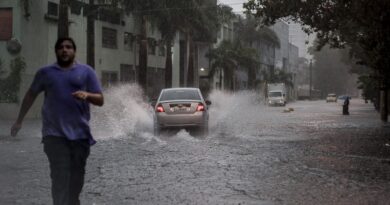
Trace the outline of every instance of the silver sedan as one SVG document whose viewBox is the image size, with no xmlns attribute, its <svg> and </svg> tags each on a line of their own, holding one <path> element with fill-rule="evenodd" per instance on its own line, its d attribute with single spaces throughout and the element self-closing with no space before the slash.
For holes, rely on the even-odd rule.
<svg viewBox="0 0 390 205">
<path fill-rule="evenodd" d="M 209 121 L 208 107 L 212 103 L 209 101 L 204 99 L 199 89 L 197 88 L 168 88 L 161 91 L 157 101 L 154 106 L 155 110 L 154 125 L 154 134 L 159 135 L 161 130 L 167 128 L 195 128 L 200 131 L 200 134 L 204 136 L 208 134 L 208 119 Z"/>
</svg>

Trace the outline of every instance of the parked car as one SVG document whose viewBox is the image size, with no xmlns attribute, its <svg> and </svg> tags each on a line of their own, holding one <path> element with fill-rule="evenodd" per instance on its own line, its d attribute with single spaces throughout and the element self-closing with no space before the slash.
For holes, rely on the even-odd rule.
<svg viewBox="0 0 390 205">
<path fill-rule="evenodd" d="M 204 99 L 201 92 L 198 88 L 170 88 L 166 89 L 162 89 L 158 98 L 154 106 L 155 115 L 154 116 L 154 133 L 157 137 L 162 129 L 179 128 L 183 128 L 196 129 L 200 134 L 204 136 L 208 134 L 208 128 L 209 118 L 208 107 L 212 103 L 209 101 Z"/>
<path fill-rule="evenodd" d="M 337 98 L 336 94 L 332 93 L 328 94 L 326 98 L 326 102 L 337 102 Z"/>
</svg>

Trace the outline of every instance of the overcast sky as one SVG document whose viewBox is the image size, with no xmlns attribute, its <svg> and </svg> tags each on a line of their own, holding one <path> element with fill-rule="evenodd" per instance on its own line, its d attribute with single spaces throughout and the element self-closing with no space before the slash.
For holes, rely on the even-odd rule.
<svg viewBox="0 0 390 205">
<path fill-rule="evenodd" d="M 242 8 L 244 2 L 247 2 L 247 0 L 218 0 L 218 2 L 223 4 L 228 5 L 233 8 L 233 12 L 237 13 L 242 14 L 242 13 L 244 10 L 243 6 Z"/>
</svg>

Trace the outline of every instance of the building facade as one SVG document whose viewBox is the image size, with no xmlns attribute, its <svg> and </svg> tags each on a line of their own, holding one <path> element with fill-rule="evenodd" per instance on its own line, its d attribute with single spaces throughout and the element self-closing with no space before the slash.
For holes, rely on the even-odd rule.
<svg viewBox="0 0 390 205">
<path fill-rule="evenodd" d="M 36 1 L 22 0 L 18 1 L 12 0 L 1 0 L 0 5 L 0 58 L 2 75 L 0 79 L 5 79 L 11 72 L 10 63 L 18 57 L 22 58 L 26 66 L 21 75 L 20 88 L 17 93 L 18 99 L 10 101 L 3 97 L 0 101 L 0 118 L 16 118 L 22 96 L 29 87 L 37 70 L 41 67 L 56 62 L 54 47 L 57 36 L 57 29 L 59 9 L 59 0 L 48 0 Z M 132 14 L 127 15 L 123 12 L 109 12 L 103 8 L 98 8 L 94 28 L 95 38 L 95 69 L 98 77 L 105 88 L 120 83 L 136 83 L 138 71 L 139 46 L 137 40 L 140 33 L 139 21 Z M 147 30 L 148 44 L 147 95 L 156 95 L 165 84 L 165 46 L 161 39 L 161 34 L 149 25 Z M 69 36 L 75 40 L 77 47 L 76 57 L 79 62 L 86 63 L 87 53 L 87 17 L 88 13 L 84 1 L 72 1 L 69 11 Z M 173 45 L 173 87 L 180 87 L 180 76 L 184 75 L 184 71 L 180 74 L 180 64 L 185 64 L 180 57 L 180 36 L 179 34 Z M 27 117 L 39 117 L 41 103 L 37 102 L 31 109 Z M 20 49 L 15 53 L 10 45 L 17 45 Z M 37 101 L 42 101 L 42 97 L 38 97 Z"/>
</svg>

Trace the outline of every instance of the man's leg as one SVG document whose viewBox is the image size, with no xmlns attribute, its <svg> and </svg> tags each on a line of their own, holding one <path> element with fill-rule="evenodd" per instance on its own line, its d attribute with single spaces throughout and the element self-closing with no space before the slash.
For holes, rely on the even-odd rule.
<svg viewBox="0 0 390 205">
<path fill-rule="evenodd" d="M 84 183 L 85 170 L 86 162 L 90 152 L 90 149 L 87 141 L 81 141 L 83 142 L 74 141 L 76 142 L 71 142 L 72 146 L 71 161 L 71 175 L 69 191 L 70 191 L 70 205 L 79 205 L 80 203 L 79 196 L 82 190 Z"/>
<path fill-rule="evenodd" d="M 70 150 L 69 145 L 67 139 L 60 137 L 44 137 L 43 141 L 44 147 L 44 151 L 48 158 L 50 166 L 50 174 L 52 183 L 51 192 L 52 190 L 53 205 L 69 205 L 69 193 L 70 169 L 71 166 L 70 161 Z"/>
</svg>

